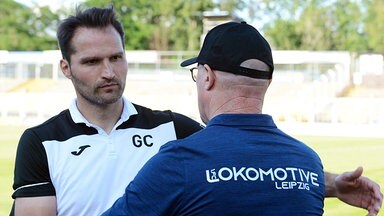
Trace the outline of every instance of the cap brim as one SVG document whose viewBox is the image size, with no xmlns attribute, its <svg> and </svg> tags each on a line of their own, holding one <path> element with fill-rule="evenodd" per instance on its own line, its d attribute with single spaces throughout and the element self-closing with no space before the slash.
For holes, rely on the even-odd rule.
<svg viewBox="0 0 384 216">
<path fill-rule="evenodd" d="M 191 58 L 184 61 L 180 64 L 180 66 L 185 67 L 195 63 L 197 63 L 197 57 L 193 57 L 195 58 Z"/>
</svg>

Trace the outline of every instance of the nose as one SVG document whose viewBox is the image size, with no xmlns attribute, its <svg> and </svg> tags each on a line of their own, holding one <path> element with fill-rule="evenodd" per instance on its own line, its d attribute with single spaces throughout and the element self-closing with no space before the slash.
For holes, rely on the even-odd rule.
<svg viewBox="0 0 384 216">
<path fill-rule="evenodd" d="M 112 64 L 108 61 L 110 60 L 104 60 L 102 66 L 103 64 L 102 73 L 103 77 L 107 79 L 111 79 L 114 78 L 115 74 L 113 70 Z"/>
</svg>

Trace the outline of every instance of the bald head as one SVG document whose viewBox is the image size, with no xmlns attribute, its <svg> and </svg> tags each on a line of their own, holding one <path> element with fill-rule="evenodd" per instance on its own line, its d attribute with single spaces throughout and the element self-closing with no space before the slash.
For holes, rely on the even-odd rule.
<svg viewBox="0 0 384 216">
<path fill-rule="evenodd" d="M 204 65 L 199 67 L 199 79 L 197 80 L 199 101 L 199 107 L 201 118 L 205 123 L 218 114 L 227 113 L 261 113 L 265 94 L 272 79 L 258 79 L 217 70 L 212 69 L 209 65 Z M 264 71 L 268 71 L 269 66 L 262 62 L 256 59 L 248 60 L 242 63 L 242 67 Z"/>
</svg>

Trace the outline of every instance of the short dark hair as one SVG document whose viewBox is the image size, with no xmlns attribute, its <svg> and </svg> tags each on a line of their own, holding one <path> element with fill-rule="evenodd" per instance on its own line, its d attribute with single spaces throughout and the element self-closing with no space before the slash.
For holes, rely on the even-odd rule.
<svg viewBox="0 0 384 216">
<path fill-rule="evenodd" d="M 63 58 L 70 62 L 70 55 L 75 52 L 74 47 L 70 44 L 76 30 L 80 27 L 95 28 L 105 28 L 110 25 L 114 27 L 120 35 L 123 47 L 125 50 L 124 34 L 124 30 L 121 24 L 117 19 L 117 14 L 112 6 L 104 8 L 100 8 L 96 7 L 90 8 L 83 10 L 82 11 L 79 5 L 76 9 L 75 15 L 72 15 L 63 20 L 59 26 L 57 32 L 57 36 L 59 47 L 61 51 Z"/>
</svg>

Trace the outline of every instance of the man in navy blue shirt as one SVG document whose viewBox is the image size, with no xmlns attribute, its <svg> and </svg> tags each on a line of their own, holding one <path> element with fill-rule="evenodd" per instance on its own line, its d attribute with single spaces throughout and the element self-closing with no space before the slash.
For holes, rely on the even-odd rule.
<svg viewBox="0 0 384 216">
<path fill-rule="evenodd" d="M 213 28 L 206 37 L 198 57 L 186 60 L 181 65 L 186 66 L 196 63 L 198 67 L 191 69 L 193 79 L 197 86 L 199 111 L 201 119 L 207 124 L 206 128 L 182 140 L 172 141 L 162 146 L 158 154 L 149 160 L 126 189 L 125 193 L 104 215 L 287 215 L 322 215 L 325 192 L 325 182 L 323 168 L 320 158 L 313 150 L 303 143 L 293 138 L 277 128 L 271 116 L 262 113 L 264 96 L 271 81 L 274 68 L 271 49 L 268 43 L 255 28 L 245 23 L 229 22 Z"/>
<path fill-rule="evenodd" d="M 78 95 L 69 108 L 41 125 L 26 130 L 20 140 L 16 159 L 13 197 L 18 215 L 98 215 L 109 207 L 123 193 L 126 186 L 145 162 L 167 141 L 183 138 L 201 129 L 200 125 L 187 117 L 168 111 L 155 111 L 132 103 L 122 97 L 127 70 L 127 63 L 124 53 L 124 32 L 113 8 L 90 8 L 83 11 L 79 10 L 61 23 L 58 32 L 58 38 L 63 57 L 60 63 L 63 74 L 72 81 Z M 374 215 L 379 211 L 382 200 L 379 186 L 368 178 L 362 176 L 362 167 L 353 171 L 339 175 L 325 172 L 326 196 L 337 197 L 348 204 L 364 208 Z M 312 180 L 316 184 L 316 176 L 307 170 L 282 167 L 267 169 L 256 166 L 248 167 L 209 167 L 205 174 L 206 181 L 215 183 L 219 180 L 224 181 L 232 174 L 234 178 L 249 181 L 263 180 L 268 177 L 275 183 L 274 187 L 281 190 L 295 187 L 297 183 L 275 182 L 284 175 L 305 179 L 297 187 L 308 188 L 304 181 Z M 90 181 L 95 189 L 89 189 Z M 146 146 L 142 151 L 141 145 Z M 141 180 L 135 180 L 138 184 Z"/>
</svg>

